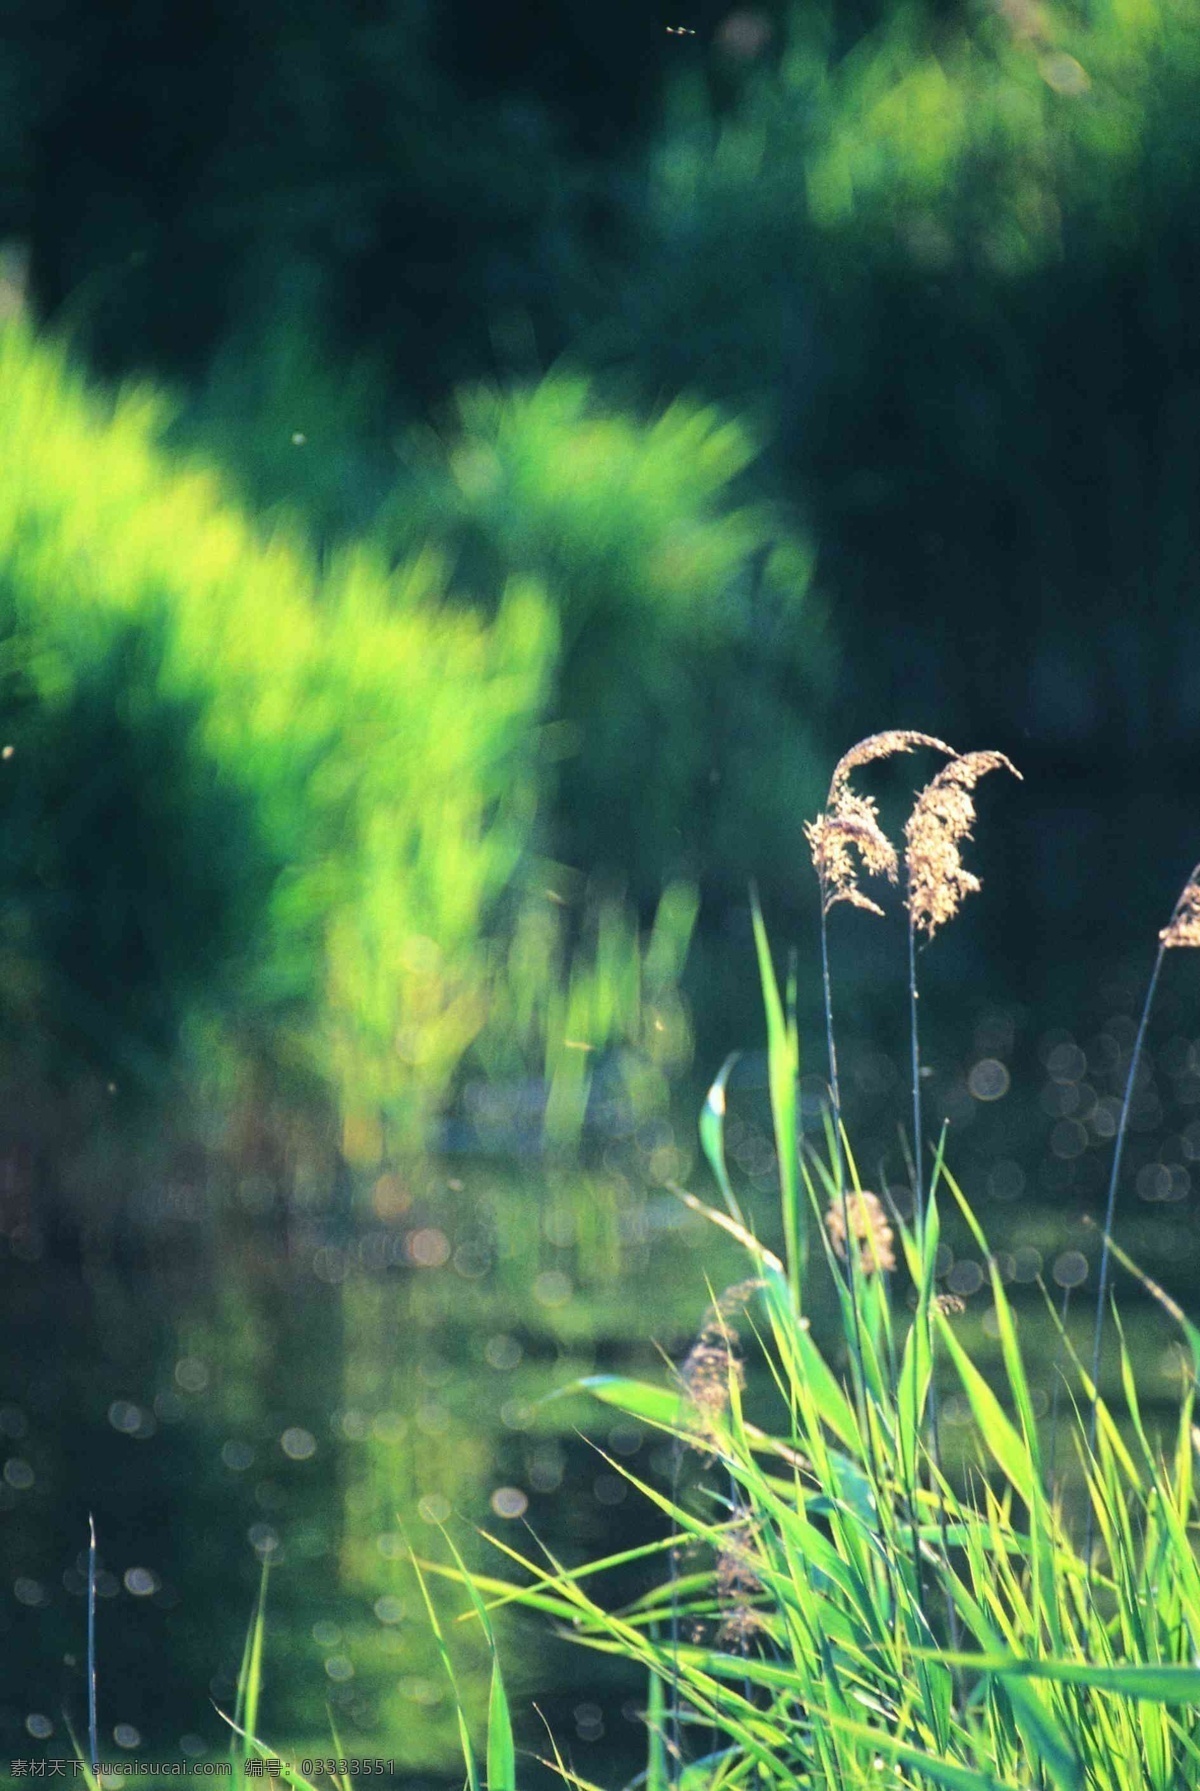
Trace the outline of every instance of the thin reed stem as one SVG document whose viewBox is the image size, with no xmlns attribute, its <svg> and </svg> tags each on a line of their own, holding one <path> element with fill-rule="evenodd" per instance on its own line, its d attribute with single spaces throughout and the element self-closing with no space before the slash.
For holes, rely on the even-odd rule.
<svg viewBox="0 0 1200 1791">
<path fill-rule="evenodd" d="M 1094 1457 L 1097 1442 L 1100 1362 L 1110 1259 L 1110 1242 L 1125 1141 L 1134 1090 L 1153 1003 L 1168 944 L 1163 938 L 1159 945 L 1148 987 L 1130 1061 L 1116 1136 L 1106 1204 L 1093 1341 L 1091 1377 L 1093 1392 L 1089 1431 L 1089 1450 Z M 1085 1556 L 1090 1580 L 1092 1547 L 1094 1538 L 1094 1510 L 1089 1500 Z"/>
<path fill-rule="evenodd" d="M 830 1088 L 835 1126 L 835 1154 L 839 1189 L 844 1190 L 845 1180 L 843 1143 L 841 1129 L 841 1109 L 839 1077 L 833 1018 L 827 912 L 822 889 L 820 924 L 824 1011 Z"/>
<path fill-rule="evenodd" d="M 679 1576 L 678 1545 L 669 1549 L 668 1558 L 670 1582 L 670 1640 L 672 1665 L 667 1715 L 669 1732 L 668 1758 L 668 1782 L 672 1790 L 678 1783 L 682 1762 L 681 1706 L 679 1684 L 680 1619 L 678 1586 Z M 673 1447 L 671 1502 L 674 1509 L 678 1508 L 684 1445 L 677 1440 Z"/>
<path fill-rule="evenodd" d="M 909 1516 L 914 1588 L 917 1606 L 922 1618 L 928 1627 L 928 1618 L 924 1607 L 923 1586 L 920 1563 L 919 1514 L 916 1493 L 917 1474 L 916 1451 L 914 1447 L 912 1472 L 906 1476 L 907 1484 L 903 1486 Z M 879 1178 L 882 1194 L 900 1231 L 903 1220 L 887 1184 L 885 1167 L 881 1161 Z M 899 1374 L 893 1343 L 891 1349 L 889 1366 L 893 1393 L 898 1386 Z M 902 1472 L 906 1452 L 901 1448 L 900 1457 Z"/>
<path fill-rule="evenodd" d="M 910 1038 L 914 1135 L 914 1203 L 918 1251 L 924 1260 L 926 1211 L 921 1128 L 922 1124 L 921 1075 L 918 1017 L 919 994 L 916 973 L 916 931 L 915 910 L 910 876 L 907 894 Z M 928 1317 L 931 1364 L 929 1383 L 929 1448 L 932 1471 L 931 1490 L 936 1490 L 935 1483 L 941 1472 L 936 1365 L 932 1325 Z M 953 1598 L 948 1589 L 945 1596 L 949 1636 L 952 1650 L 960 1651 L 960 1632 Z M 950 1573 L 948 1530 L 944 1497 L 939 1494 L 937 1500 L 942 1546 L 946 1569 Z M 961 1690 L 960 1672 L 955 1668 L 955 1680 Z"/>
<path fill-rule="evenodd" d="M 860 1271 L 856 1233 L 852 1234 L 847 1193 L 839 1077 L 834 1031 L 826 900 L 822 889 L 820 928 L 824 1006 L 830 1091 L 833 1110 L 834 1152 L 838 1194 L 846 1246 L 846 1270 L 852 1315 L 853 1345 L 857 1375 L 857 1405 L 867 1447 L 873 1457 L 872 1434 L 866 1414 L 867 1389 L 860 1317 L 858 1276 Z"/>
<path fill-rule="evenodd" d="M 837 1054 L 834 1029 L 826 899 L 822 887 L 820 925 L 824 1010 L 830 1090 L 833 1113 L 837 1186 L 847 1258 L 846 1271 L 852 1318 L 852 1346 L 854 1358 L 855 1401 L 869 1468 L 880 1504 L 879 1519 L 882 1533 L 882 1474 L 870 1412 L 874 1401 L 867 1382 L 860 1307 L 862 1265 L 857 1230 L 850 1221 Z M 899 1599 L 890 1560 L 885 1565 L 889 1597 L 898 1609 Z M 916 1542 L 916 1519 L 914 1511 L 914 1546 Z"/>
<path fill-rule="evenodd" d="M 930 1345 L 932 1362 L 929 1384 L 929 1437 L 930 1459 L 933 1472 L 931 1476 L 931 1490 L 936 1490 L 932 1482 L 941 1476 L 938 1399 L 936 1381 L 937 1365 L 931 1326 Z M 956 1607 L 948 1589 L 945 1596 L 949 1636 L 952 1650 L 958 1652 L 962 1646 Z M 937 1504 L 943 1555 L 947 1571 L 950 1572 L 948 1529 L 945 1497 L 937 1491 Z M 961 1692 L 960 1669 L 954 1668 L 954 1678 Z"/>
<path fill-rule="evenodd" d="M 99 1776 L 96 1649 L 95 1626 L 97 1594 L 97 1554 L 94 1518 L 89 1515 L 87 1654 L 89 1753 L 93 1775 Z"/>
<path fill-rule="evenodd" d="M 920 1062 L 917 1008 L 918 998 L 916 971 L 916 929 L 910 900 L 908 904 L 908 950 L 911 1078 L 912 1083 L 914 1203 L 915 1226 L 918 1248 L 923 1251 L 925 1214 L 921 1140 L 922 1128 L 922 1109 L 920 1085 Z"/>
</svg>

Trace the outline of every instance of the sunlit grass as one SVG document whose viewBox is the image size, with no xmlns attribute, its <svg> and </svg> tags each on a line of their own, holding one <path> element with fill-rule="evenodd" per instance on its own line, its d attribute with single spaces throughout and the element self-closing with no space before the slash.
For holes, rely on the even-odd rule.
<svg viewBox="0 0 1200 1791">
<path fill-rule="evenodd" d="M 954 1316 L 933 1291 L 940 1199 L 958 1207 L 984 1252 L 988 1246 L 945 1166 L 940 1164 L 922 1235 L 895 1219 L 918 1308 L 902 1328 L 879 1279 L 860 1278 L 857 1295 L 864 1381 L 847 1389 L 824 1362 L 792 1297 L 784 1264 L 746 1235 L 748 1264 L 763 1283 L 758 1341 L 778 1387 L 781 1421 L 770 1434 L 745 1422 L 737 1373 L 730 1370 L 726 1411 L 698 1410 L 680 1389 L 608 1382 L 594 1387 L 605 1400 L 707 1455 L 729 1481 L 700 1515 L 644 1484 L 677 1536 L 705 1546 L 714 1568 L 680 1595 L 679 1619 L 712 1632 L 732 1615 L 721 1603 L 721 1564 L 736 1533 L 748 1559 L 740 1585 L 742 1648 L 661 1642 L 662 1604 L 612 1613 L 593 1592 L 595 1573 L 566 1572 L 522 1556 L 524 1590 L 483 1587 L 499 1603 L 515 1598 L 549 1614 L 580 1644 L 637 1658 L 681 1705 L 684 1735 L 713 1727 L 723 1739 L 722 1779 L 753 1768 L 773 1784 L 879 1783 L 985 1786 L 1195 1783 L 1200 1585 L 1191 1544 L 1193 1389 L 1185 1393 L 1174 1444 L 1164 1457 L 1150 1443 L 1140 1417 L 1126 1340 L 1120 1337 L 1120 1372 L 1135 1430 L 1127 1447 L 1109 1401 L 1097 1401 L 1098 1446 L 1089 1454 L 1086 1434 L 1092 1382 L 1063 1334 L 1077 1402 L 1068 1425 L 1101 1540 L 1091 1574 L 1048 1471 L 1013 1307 L 994 1265 L 990 1276 L 1004 1367 L 994 1386 L 957 1339 Z M 970 1407 L 976 1434 L 961 1480 L 937 1465 L 924 1437 L 934 1360 Z M 963 1636 L 960 1653 L 947 1652 L 943 1600 L 950 1600 Z M 1171 1776 L 1190 1761 L 1192 1778 Z"/>
<path fill-rule="evenodd" d="M 1070 1791 L 1182 1787 L 1200 1783 L 1200 1571 L 1195 1550 L 1194 1411 L 1200 1332 L 1147 1277 L 1139 1280 L 1181 1327 L 1189 1362 L 1175 1424 L 1165 1444 L 1149 1433 L 1125 1332 L 1116 1318 L 1117 1380 L 1125 1409 L 1098 1387 L 1046 1289 L 1044 1325 L 1023 1326 L 986 1238 L 939 1145 L 927 1139 L 929 1182 L 909 1221 L 890 1200 L 885 1235 L 866 1249 L 846 1214 L 864 1196 L 848 1136 L 798 1151 L 797 1045 L 759 928 L 777 1149 L 799 1172 L 783 1181 L 782 1258 L 745 1226 L 723 1162 L 723 1077 L 706 1104 L 701 1136 L 729 1212 L 680 1195 L 744 1248 L 749 1281 L 710 1309 L 703 1377 L 686 1365 L 663 1386 L 609 1377 L 587 1383 L 595 1394 L 708 1464 L 707 1495 L 699 1504 L 617 1468 L 662 1514 L 671 1569 L 656 1592 L 623 1609 L 606 1605 L 598 1588 L 621 1556 L 575 1569 L 492 1538 L 521 1580 L 473 1577 L 473 1597 L 542 1611 L 576 1644 L 641 1665 L 656 1688 L 646 1710 L 653 1734 L 645 1782 L 658 1785 L 937 1786 L 953 1791 Z M 998 1358 L 985 1371 L 958 1331 L 962 1302 L 935 1290 L 943 1212 L 958 1214 L 987 1266 Z M 815 1340 L 805 1308 L 817 1249 L 838 1292 L 841 1372 Z M 748 1422 L 738 1333 L 747 1333 L 774 1394 L 774 1421 Z M 938 1441 L 934 1386 L 969 1413 L 969 1436 L 950 1471 Z M 1066 1387 L 1049 1435 L 1033 1391 L 1056 1365 L 1028 1347 L 1050 1327 Z M 684 1576 L 678 1566 L 684 1546 L 709 1564 Z M 974 815 L 953 816 L 958 839 Z"/>
</svg>

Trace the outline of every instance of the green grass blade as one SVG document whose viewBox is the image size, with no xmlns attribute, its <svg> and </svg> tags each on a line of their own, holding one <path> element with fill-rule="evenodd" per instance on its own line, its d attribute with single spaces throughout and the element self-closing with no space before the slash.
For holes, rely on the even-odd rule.
<svg viewBox="0 0 1200 1791">
<path fill-rule="evenodd" d="M 1035 1483 L 1041 1480 L 1039 1433 L 1026 1373 L 1017 1337 L 1014 1315 L 1006 1290 L 986 1237 L 960 1188 L 944 1166 L 941 1173 L 956 1201 L 989 1268 L 997 1328 L 1006 1375 L 1021 1425 Z"/>
<path fill-rule="evenodd" d="M 665 1185 L 691 1210 L 702 1216 L 742 1244 L 763 1274 L 777 1274 L 786 1281 L 785 1267 L 778 1257 L 758 1240 L 749 1229 L 732 1218 L 706 1205 L 673 1182 Z"/>
<path fill-rule="evenodd" d="M 342 1744 L 333 1711 L 331 1707 L 327 1711 L 331 1736 L 333 1741 L 335 1758 L 346 1759 L 346 1751 Z M 344 1773 L 335 1773 L 330 1775 L 340 1791 L 353 1791 L 348 1775 Z"/>
<path fill-rule="evenodd" d="M 735 1052 L 728 1056 L 709 1089 L 702 1109 L 698 1128 L 701 1146 L 731 1216 L 738 1222 L 744 1224 L 744 1217 L 728 1175 L 724 1146 L 724 1129 L 726 1110 L 726 1086 L 729 1075 L 740 1054 Z"/>
<path fill-rule="evenodd" d="M 259 1591 L 244 1645 L 236 1689 L 234 1726 L 235 1736 L 256 1734 L 262 1677 L 263 1642 L 265 1629 L 265 1604 L 269 1566 L 264 1558 Z M 240 1784 L 244 1779 L 245 1745 L 239 1747 L 236 1738 L 231 1753 L 235 1779 Z"/>
<path fill-rule="evenodd" d="M 78 1776 L 82 1777 L 89 1791 L 100 1791 L 100 1783 L 93 1770 L 89 1760 L 84 1754 L 69 1718 L 64 1710 L 63 1715 L 64 1726 L 71 1744 L 78 1770 Z"/>
<path fill-rule="evenodd" d="M 806 1320 L 796 1321 L 795 1311 L 788 1302 L 785 1285 L 768 1276 L 765 1297 L 772 1320 L 777 1345 L 788 1366 L 791 1377 L 802 1384 L 806 1394 L 811 1397 L 821 1420 L 838 1439 L 860 1459 L 864 1452 L 864 1443 L 857 1416 L 842 1384 L 834 1374 L 811 1336 Z"/>
<path fill-rule="evenodd" d="M 218 1708 L 217 1713 L 233 1732 L 236 1739 L 241 1742 L 244 1756 L 250 1749 L 260 1759 L 279 1763 L 279 1778 L 294 1791 L 316 1791 L 316 1787 L 275 1750 L 262 1741 Z"/>
<path fill-rule="evenodd" d="M 89 1536 L 87 1590 L 87 1672 L 89 1757 L 91 1772 L 94 1777 L 98 1769 L 96 1629 L 97 1577 L 97 1553 L 94 1517 L 89 1513 Z"/>
<path fill-rule="evenodd" d="M 470 1791 L 481 1791 L 477 1765 L 467 1723 L 466 1716 L 453 1664 L 426 1580 L 416 1556 L 410 1548 L 409 1558 L 416 1576 L 437 1650 L 454 1699 L 459 1736 Z"/>
<path fill-rule="evenodd" d="M 798 1149 L 799 1130 L 798 1113 L 799 1050 L 795 1022 L 786 1015 L 775 974 L 757 892 L 751 891 L 753 925 L 767 1026 L 769 1088 L 774 1127 L 780 1184 L 788 1279 L 793 1300 L 798 1311 L 808 1251 L 807 1212 L 800 1195 Z"/>
<path fill-rule="evenodd" d="M 1079 1760 L 1060 1724 L 1034 1689 L 1017 1678 L 1002 1673 L 997 1675 L 1012 1706 L 1014 1716 L 1032 1756 L 1043 1763 L 1058 1791 L 1081 1791 L 1083 1776 Z M 949 1664 L 947 1657 L 943 1655 L 943 1663 Z"/>
<path fill-rule="evenodd" d="M 1009 1677 L 1027 1677 L 1104 1692 L 1134 1700 L 1146 1700 L 1173 1706 L 1200 1706 L 1200 1667 L 1161 1663 L 1123 1663 L 1099 1665 L 1083 1661 L 1023 1659 L 997 1654 L 942 1653 L 937 1656 L 948 1664 Z"/>
<path fill-rule="evenodd" d="M 1192 1377 L 1200 1383 L 1200 1328 L 1190 1321 L 1179 1306 L 1157 1283 L 1135 1264 L 1129 1256 L 1111 1239 L 1107 1240 L 1109 1251 L 1126 1270 L 1135 1277 L 1157 1303 L 1165 1309 L 1184 1332 L 1192 1357 Z"/>
<path fill-rule="evenodd" d="M 990 1773 L 936 1758 L 925 1749 L 914 1746 L 893 1736 L 883 1736 L 877 1730 L 831 1713 L 827 1719 L 840 1731 L 874 1749 L 884 1758 L 895 1764 L 903 1764 L 913 1768 L 928 1781 L 946 1791 L 1021 1791 L 1021 1787 L 1013 1782 L 1000 1779 Z"/>
<path fill-rule="evenodd" d="M 486 1768 L 488 1791 L 516 1791 L 515 1751 L 511 1713 L 504 1685 L 496 1641 L 489 1615 L 475 1583 L 452 1540 L 443 1528 L 443 1536 L 470 1597 L 472 1605 L 483 1629 L 491 1655 L 491 1676 L 489 1693 Z"/>
<path fill-rule="evenodd" d="M 601 1374 L 583 1378 L 571 1385 L 567 1392 L 585 1391 L 629 1416 L 675 1434 L 687 1429 L 687 1403 L 681 1392 L 615 1374 Z"/>
<path fill-rule="evenodd" d="M 670 1775 L 666 1738 L 666 1724 L 667 1710 L 665 1684 L 660 1674 L 651 1670 L 649 1677 L 646 1719 L 648 1731 L 648 1752 L 645 1791 L 669 1791 Z"/>
<path fill-rule="evenodd" d="M 933 1313 L 943 1342 L 954 1364 L 981 1435 L 989 1451 L 1018 1494 L 1028 1505 L 1032 1505 L 1035 1495 L 1035 1480 L 1033 1466 L 1028 1447 L 1005 1413 L 992 1389 L 963 1349 L 946 1317 L 935 1306 Z"/>
<path fill-rule="evenodd" d="M 488 1791 L 516 1791 L 515 1747 L 511 1714 L 501 1671 L 498 1653 L 493 1646 L 492 1669 L 489 1693 L 487 1749 L 487 1775 Z"/>
</svg>

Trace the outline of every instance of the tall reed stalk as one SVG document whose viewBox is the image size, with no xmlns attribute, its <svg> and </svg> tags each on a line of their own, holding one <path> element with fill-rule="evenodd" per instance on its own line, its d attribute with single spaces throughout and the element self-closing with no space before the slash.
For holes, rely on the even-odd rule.
<svg viewBox="0 0 1200 1791">
<path fill-rule="evenodd" d="M 1094 1451 L 1097 1437 L 1099 1380 L 1112 1233 L 1124 1148 L 1134 1094 L 1153 1005 L 1167 950 L 1200 946 L 1200 863 L 1189 874 L 1166 927 L 1160 930 L 1158 946 L 1131 1054 L 1115 1140 L 1106 1203 L 1091 1360 L 1092 1399 L 1088 1446 Z M 1089 1505 L 1085 1558 L 1090 1563 L 1094 1534 L 1092 1509 Z"/>
<path fill-rule="evenodd" d="M 939 927 L 955 917 L 966 894 L 979 891 L 979 880 L 964 869 L 959 848 L 970 836 L 975 814 L 971 791 L 982 776 L 1000 767 L 1020 776 L 1004 755 L 994 752 L 976 752 L 952 758 L 919 795 L 905 827 L 906 911 L 908 947 L 908 986 L 912 1091 L 915 1225 L 919 1244 L 924 1246 L 926 1210 L 917 977 L 917 935 L 920 930 L 931 941 Z M 931 1372 L 929 1384 L 929 1447 L 933 1476 L 941 1477 L 941 1456 L 936 1372 Z M 958 1618 L 953 1599 L 947 1594 L 947 1617 L 952 1649 L 959 1650 Z M 939 1524 L 943 1555 L 948 1563 L 949 1537 L 945 1500 L 939 1500 Z"/>
<path fill-rule="evenodd" d="M 97 1695 L 96 1637 L 95 1628 L 97 1593 L 97 1547 L 94 1517 L 89 1513 L 89 1536 L 87 1590 L 87 1680 L 89 1757 L 93 1777 L 99 1774 L 99 1762 Z"/>
<path fill-rule="evenodd" d="M 897 882 L 899 856 L 880 826 L 876 802 L 852 789 L 851 774 L 866 764 L 926 747 L 953 756 L 953 750 L 937 738 L 911 730 L 887 730 L 864 739 L 846 753 L 835 767 L 823 813 L 805 827 L 819 886 L 823 1004 L 832 1109 L 835 1198 L 839 1206 L 852 1334 L 851 1344 L 856 1402 L 868 1448 L 874 1449 L 874 1427 L 870 1418 L 857 1280 L 860 1269 L 859 1226 L 851 1220 L 845 1161 L 843 1120 L 834 1026 L 828 919 L 831 909 L 842 902 L 882 917 L 884 911 L 860 889 L 859 871 Z M 913 1515 L 913 1568 L 920 1596 L 920 1560 Z"/>
<path fill-rule="evenodd" d="M 880 825 L 876 803 L 853 790 L 850 776 L 865 764 L 925 747 L 953 756 L 953 750 L 935 737 L 910 730 L 888 730 L 868 737 L 849 750 L 835 766 L 824 811 L 805 828 L 819 885 L 823 1000 L 833 1119 L 835 1175 L 844 1236 L 849 1240 L 853 1233 L 848 1207 L 843 1141 L 843 1124 L 835 1039 L 827 920 L 832 907 L 844 903 L 882 917 L 883 910 L 860 890 L 859 871 L 897 882 L 898 855 Z M 865 1386 L 861 1336 L 857 1328 L 859 1303 L 855 1294 L 856 1248 L 848 1247 L 846 1269 L 855 1321 L 854 1355 L 859 1382 Z"/>
<path fill-rule="evenodd" d="M 916 970 L 916 927 L 913 917 L 910 891 L 907 906 L 908 993 L 911 1097 L 913 1136 L 913 1203 L 914 1217 L 918 1236 L 923 1236 L 925 1216 L 921 1074 L 918 1016 L 919 995 Z"/>
</svg>

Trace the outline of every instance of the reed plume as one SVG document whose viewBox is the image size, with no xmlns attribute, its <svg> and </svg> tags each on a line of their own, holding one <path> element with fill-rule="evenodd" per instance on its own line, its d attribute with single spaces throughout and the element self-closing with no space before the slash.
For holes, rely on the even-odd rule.
<svg viewBox="0 0 1200 1791">
<path fill-rule="evenodd" d="M 1200 947 L 1200 864 L 1194 867 L 1173 911 L 1170 922 L 1158 935 L 1163 948 Z"/>
<path fill-rule="evenodd" d="M 838 1188 L 844 1190 L 840 1092 L 833 1024 L 827 921 L 831 909 L 841 901 L 881 916 L 884 911 L 859 888 L 858 870 L 897 882 L 899 855 L 880 825 L 875 800 L 852 790 L 850 778 L 857 769 L 877 760 L 927 747 L 955 758 L 953 749 L 938 738 L 918 731 L 891 729 L 867 737 L 848 750 L 835 766 L 824 811 L 804 827 L 821 895 L 821 940 L 825 1014 Z"/>
<path fill-rule="evenodd" d="M 898 872 L 898 853 L 880 826 L 875 799 L 860 795 L 849 786 L 853 771 L 872 761 L 928 747 L 953 757 L 953 749 L 935 737 L 911 730 L 887 730 L 866 738 L 850 749 L 835 766 L 824 811 L 804 827 L 819 883 L 824 914 L 841 901 L 880 915 L 884 911 L 859 889 L 858 870 L 896 882 Z"/>
<path fill-rule="evenodd" d="M 840 1092 L 833 1024 L 827 919 L 831 909 L 841 901 L 881 916 L 884 911 L 861 891 L 858 882 L 859 870 L 897 881 L 899 856 L 880 824 L 875 800 L 852 790 L 850 779 L 857 769 L 873 761 L 927 747 L 954 757 L 953 749 L 937 738 L 917 731 L 892 729 L 869 736 L 848 750 L 835 766 L 824 811 L 805 827 L 821 897 L 821 942 L 827 1050 L 834 1123 L 836 1169 L 839 1192 L 844 1188 Z"/>
<path fill-rule="evenodd" d="M 937 929 L 956 915 L 966 895 L 980 890 L 980 880 L 964 868 L 959 847 L 964 840 L 972 838 L 971 828 L 976 816 L 971 792 L 985 774 L 1003 767 L 1019 779 L 1021 775 L 1003 753 L 982 750 L 953 758 L 920 794 L 905 828 L 907 847 L 907 905 L 912 926 L 932 939 Z"/>
<path fill-rule="evenodd" d="M 744 1385 L 744 1371 L 738 1352 L 738 1334 L 732 1323 L 733 1317 L 740 1312 L 755 1292 L 765 1284 L 761 1280 L 751 1279 L 730 1287 L 707 1309 L 695 1340 L 679 1369 L 680 1381 L 703 1429 L 712 1430 L 729 1409 L 731 1384 Z"/>
<path fill-rule="evenodd" d="M 1200 863 L 1192 870 L 1174 906 L 1169 922 L 1158 934 L 1159 943 L 1132 1052 L 1116 1136 L 1107 1197 L 1094 1327 L 1091 1377 L 1093 1390 L 1089 1440 L 1094 1453 L 1097 1438 L 1100 1361 L 1110 1258 L 1110 1244 L 1126 1132 L 1147 1029 L 1167 949 L 1200 947 Z M 1090 1504 L 1085 1555 L 1090 1576 L 1094 1513 Z"/>
<path fill-rule="evenodd" d="M 831 1203 L 824 1219 L 834 1251 L 842 1261 L 849 1262 L 851 1254 L 850 1238 L 854 1238 L 853 1251 L 866 1275 L 895 1270 L 896 1264 L 893 1248 L 894 1235 L 881 1202 L 874 1193 L 862 1189 Z"/>
<path fill-rule="evenodd" d="M 716 1643 L 747 1653 L 751 1640 L 766 1628 L 765 1619 L 752 1601 L 765 1590 L 758 1571 L 757 1540 L 753 1524 L 742 1515 L 725 1533 L 716 1563 L 715 1578 L 721 1620 L 716 1635 Z"/>
<path fill-rule="evenodd" d="M 702 1437 L 713 1440 L 730 1407 L 732 1386 L 743 1387 L 746 1373 L 738 1351 L 739 1338 L 732 1321 L 765 1283 L 761 1278 L 751 1278 L 728 1287 L 705 1311 L 695 1340 L 677 1372 L 684 1395 L 690 1405 L 697 1435 L 691 1446 L 703 1452 Z M 669 1748 L 674 1762 L 682 1759 L 682 1704 L 678 1676 L 671 1677 L 668 1716 L 670 1739 Z M 677 1545 L 669 1551 L 671 1648 L 677 1650 L 680 1638 L 679 1583 L 679 1549 Z M 677 1439 L 674 1450 L 672 1477 L 672 1501 L 678 1505 L 684 1445 Z"/>
<path fill-rule="evenodd" d="M 704 1331 L 694 1342 L 680 1370 L 680 1376 L 687 1396 L 703 1425 L 709 1427 L 725 1415 L 729 1408 L 731 1380 L 743 1385 L 744 1369 L 729 1336 L 718 1332 Z"/>
</svg>

